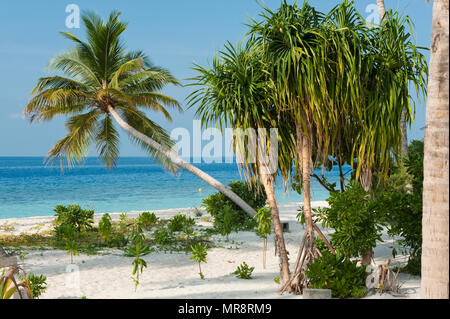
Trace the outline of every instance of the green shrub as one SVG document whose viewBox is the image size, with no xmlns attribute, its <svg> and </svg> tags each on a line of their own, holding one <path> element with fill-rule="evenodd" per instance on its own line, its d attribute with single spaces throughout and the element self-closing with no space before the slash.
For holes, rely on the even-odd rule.
<svg viewBox="0 0 450 319">
<path fill-rule="evenodd" d="M 206 210 L 214 219 L 214 226 L 220 234 L 223 230 L 225 215 L 230 213 L 232 219 L 231 229 L 235 231 L 242 230 L 251 230 L 255 228 L 257 224 L 248 214 L 241 210 L 242 209 L 226 196 L 219 192 L 215 194 L 211 195 L 204 199 L 202 205 Z M 257 210 L 265 206 L 266 204 L 266 194 L 262 191 L 256 193 L 255 186 L 250 190 L 247 184 L 241 181 L 232 181 L 229 185 L 230 189 L 235 193 L 253 208 Z M 230 207 L 229 211 L 225 211 L 225 207 Z"/>
<path fill-rule="evenodd" d="M 153 233 L 153 239 L 156 244 L 161 245 L 167 245 L 173 243 L 176 239 L 172 232 L 168 229 L 165 227 L 161 226 L 156 229 Z"/>
<path fill-rule="evenodd" d="M 168 224 L 168 229 L 172 232 L 181 231 L 185 228 L 187 227 L 194 226 L 196 221 L 192 218 L 182 214 L 177 214 L 171 219 L 170 220 Z"/>
<path fill-rule="evenodd" d="M 222 217 L 220 225 L 218 228 L 222 236 L 226 236 L 226 240 L 228 241 L 229 239 L 229 234 L 231 233 L 232 229 L 233 218 L 232 211 L 230 206 L 225 206 L 223 210 L 220 215 Z M 219 224 L 219 222 L 216 223 Z"/>
<path fill-rule="evenodd" d="M 340 250 L 345 256 L 352 257 L 362 256 L 371 249 L 376 247 L 376 241 L 381 239 L 382 221 L 379 213 L 376 208 L 377 202 L 371 198 L 370 193 L 365 191 L 358 182 L 351 180 L 344 192 L 334 191 L 330 192 L 330 196 L 327 200 L 330 208 L 323 208 L 315 210 L 317 221 L 321 221 L 322 225 L 334 229 L 334 233 L 330 234 L 331 239 L 331 243 L 335 248 Z"/>
<path fill-rule="evenodd" d="M 221 234 L 228 234 L 232 231 L 250 231 L 254 230 L 257 226 L 257 222 L 252 218 L 245 213 L 241 211 L 237 211 L 229 207 L 231 206 L 225 206 L 214 218 L 213 224 L 215 231 Z"/>
<path fill-rule="evenodd" d="M 203 244 L 199 242 L 195 246 L 191 246 L 191 250 L 192 254 L 189 258 L 195 260 L 198 264 L 199 270 L 199 274 L 201 279 L 204 279 L 204 274 L 202 273 L 201 266 L 201 262 L 206 263 L 206 258 L 207 254 L 208 244 L 201 245 Z"/>
<path fill-rule="evenodd" d="M 99 223 L 98 229 L 99 233 L 103 240 L 107 241 L 111 236 L 113 232 L 112 221 L 112 220 L 109 214 L 107 214 L 107 213 L 103 215 Z"/>
<path fill-rule="evenodd" d="M 367 275 L 364 267 L 360 266 L 357 266 L 357 261 L 352 261 L 347 257 L 338 253 L 334 255 L 328 251 L 323 251 L 321 257 L 315 258 L 313 264 L 308 264 L 305 273 L 312 288 L 319 289 L 331 289 L 333 297 L 342 298 L 352 297 L 357 298 L 363 297 L 366 294 L 365 283 Z"/>
<path fill-rule="evenodd" d="M 32 293 L 34 299 L 38 299 L 41 294 L 47 289 L 47 282 L 46 284 L 47 277 L 43 275 L 38 276 L 31 273 L 30 272 L 27 276 L 29 286 Z"/>
<path fill-rule="evenodd" d="M 121 248 L 125 247 L 128 243 L 128 239 L 126 238 L 124 234 L 120 233 L 113 233 L 109 239 L 107 243 L 109 247 L 114 247 Z"/>
<path fill-rule="evenodd" d="M 138 222 L 142 224 L 142 226 L 146 228 L 150 227 L 154 225 L 158 222 L 158 217 L 154 214 L 156 213 L 144 212 L 138 216 Z"/>
<path fill-rule="evenodd" d="M 245 263 L 247 262 L 243 262 L 240 266 L 238 266 L 236 270 L 232 273 L 236 275 L 236 277 L 243 279 L 251 279 L 251 275 L 254 269 L 254 267 L 250 267 Z"/>
<path fill-rule="evenodd" d="M 142 228 L 137 224 L 133 229 L 129 237 L 130 241 L 130 245 L 124 249 L 126 257 L 134 257 L 132 264 L 133 268 L 132 275 L 136 277 L 131 277 L 135 284 L 135 292 L 140 282 L 140 276 L 143 271 L 143 269 L 147 267 L 147 263 L 142 257 L 146 255 L 150 254 L 150 247 L 145 244 L 145 237 L 143 233 Z"/>
<path fill-rule="evenodd" d="M 265 207 L 259 209 L 257 213 L 254 217 L 256 220 L 258 224 L 257 235 L 263 238 L 264 243 L 263 244 L 263 266 L 264 270 L 266 267 L 266 263 L 267 243 L 268 237 L 271 233 L 271 212 L 269 208 Z"/>
<path fill-rule="evenodd" d="M 398 236 L 402 237 L 398 241 L 404 253 L 409 253 L 410 256 L 407 264 L 402 270 L 415 275 L 420 275 L 421 270 L 422 230 L 422 209 L 423 203 L 422 199 L 423 185 L 423 142 L 419 141 L 412 141 L 408 148 L 409 154 L 404 163 L 399 162 L 394 168 L 392 173 L 385 182 L 378 188 L 376 193 L 377 209 L 381 212 L 385 212 L 385 219 L 388 224 L 388 233 L 393 236 Z"/>
<path fill-rule="evenodd" d="M 62 205 L 57 205 L 54 210 L 57 216 L 56 221 L 59 224 L 67 224 L 73 226 L 79 232 L 83 230 L 91 229 L 94 221 L 94 210 L 86 210 L 82 209 L 79 205 L 74 204 L 66 207 Z"/>
</svg>

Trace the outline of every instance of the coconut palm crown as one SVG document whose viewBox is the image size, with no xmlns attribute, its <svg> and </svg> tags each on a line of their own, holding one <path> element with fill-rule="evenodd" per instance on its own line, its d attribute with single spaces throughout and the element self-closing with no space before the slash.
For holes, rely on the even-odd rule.
<svg viewBox="0 0 450 319">
<path fill-rule="evenodd" d="M 81 40 L 70 32 L 60 32 L 64 37 L 74 42 L 75 46 L 66 52 L 52 59 L 49 66 L 52 72 L 58 71 L 61 75 L 40 78 L 31 95 L 31 99 L 24 112 L 31 122 L 48 121 L 59 115 L 68 115 L 66 126 L 69 133 L 53 146 L 47 156 L 47 161 L 54 161 L 59 159 L 62 166 L 65 159 L 70 167 L 84 159 L 90 146 L 95 143 L 100 159 L 110 169 L 115 167 L 119 157 L 119 133 L 115 127 L 108 107 L 112 107 L 130 125 L 168 149 L 172 147 L 173 143 L 165 130 L 147 117 L 143 110 L 150 110 L 160 112 L 171 122 L 168 107 L 182 112 L 179 102 L 158 92 L 167 85 L 176 85 L 180 84 L 170 72 L 152 64 L 147 56 L 142 51 L 126 51 L 120 37 L 127 27 L 127 23 L 119 21 L 120 12 L 113 11 L 106 22 L 95 13 L 86 12 L 81 15 L 86 29 L 86 41 Z M 138 144 L 166 168 L 175 170 L 176 166 L 155 148 L 129 134 L 132 141 Z"/>
</svg>

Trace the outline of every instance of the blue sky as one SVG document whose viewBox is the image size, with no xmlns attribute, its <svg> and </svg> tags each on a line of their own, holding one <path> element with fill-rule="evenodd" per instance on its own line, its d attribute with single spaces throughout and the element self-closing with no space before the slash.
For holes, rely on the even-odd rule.
<svg viewBox="0 0 450 319">
<path fill-rule="evenodd" d="M 7 0 L 0 3 L 0 115 L 0 156 L 43 156 L 57 140 L 65 135 L 64 119 L 57 119 L 50 122 L 31 125 L 20 116 L 39 77 L 48 75 L 47 64 L 52 57 L 70 47 L 71 43 L 58 34 L 58 31 L 70 31 L 84 39 L 84 29 L 68 29 L 65 24 L 68 15 L 65 11 L 67 4 L 77 4 L 81 10 L 88 9 L 95 11 L 106 17 L 112 9 L 122 11 L 122 20 L 129 22 L 129 26 L 123 35 L 123 39 L 129 49 L 140 49 L 147 53 L 155 64 L 168 68 L 181 82 L 195 74 L 191 69 L 194 63 L 208 65 L 216 51 L 221 50 L 226 40 L 235 43 L 246 34 L 245 22 L 250 17 L 256 17 L 261 9 L 255 0 L 166 0 L 101 1 L 75 0 L 70 1 L 54 0 L 31 1 L 17 0 Z M 415 25 L 414 29 L 417 45 L 429 47 L 431 35 L 432 4 L 426 4 L 426 0 L 385 0 L 387 9 L 393 9 L 410 16 Z M 193 110 L 188 110 L 182 114 L 173 114 L 174 122 L 170 124 L 157 114 L 148 114 L 169 131 L 178 126 L 192 130 Z M 425 102 L 416 102 L 416 118 L 413 129 L 409 131 L 409 139 L 422 139 L 424 132 L 421 128 L 425 125 Z M 142 156 L 146 154 L 129 142 L 125 134 L 121 134 L 121 156 Z M 163 92 L 173 97 L 185 105 L 184 101 L 192 89 L 184 87 L 168 87 Z M 340 1 L 316 0 L 309 2 L 322 12 L 327 12 Z M 365 11 L 368 5 L 375 5 L 376 0 L 355 0 L 356 7 L 363 16 L 370 16 Z M 279 6 L 281 0 L 266 0 L 265 4 L 270 8 L 275 9 Z M 96 156 L 95 148 L 88 155 Z M 426 51 L 425 55 L 429 60 L 429 55 Z"/>
</svg>

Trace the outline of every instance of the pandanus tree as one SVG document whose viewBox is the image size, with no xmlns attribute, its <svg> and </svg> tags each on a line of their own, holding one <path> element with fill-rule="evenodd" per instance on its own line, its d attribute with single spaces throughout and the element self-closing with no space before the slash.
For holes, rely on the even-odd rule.
<svg viewBox="0 0 450 319">
<path fill-rule="evenodd" d="M 52 60 L 50 64 L 53 71 L 59 71 L 62 75 L 40 78 L 24 111 L 32 122 L 48 121 L 59 115 L 69 116 L 66 125 L 69 133 L 55 144 L 48 153 L 47 161 L 60 160 L 62 165 L 65 160 L 69 166 L 77 163 L 85 157 L 90 145 L 95 143 L 101 160 L 110 168 L 115 168 L 119 155 L 119 131 L 115 128 L 113 120 L 128 133 L 132 140 L 145 150 L 166 169 L 174 171 L 182 167 L 226 195 L 250 215 L 254 216 L 257 212 L 227 187 L 201 170 L 181 159 L 173 148 L 173 143 L 164 129 L 146 116 L 145 110 L 161 112 L 167 120 L 171 120 L 169 109 L 182 110 L 179 103 L 172 98 L 159 92 L 167 85 L 181 85 L 167 70 L 153 65 L 142 51 L 126 51 L 120 37 L 128 25 L 119 20 L 120 12 L 112 12 L 106 22 L 96 14 L 87 12 L 81 16 L 87 31 L 87 42 L 83 41 L 68 32 L 62 32 L 63 36 L 75 43 L 75 47 Z"/>
<path fill-rule="evenodd" d="M 236 48 L 229 43 L 225 46 L 225 50 L 219 52 L 219 56 L 214 57 L 211 68 L 207 68 L 197 65 L 193 68 L 199 75 L 191 79 L 191 85 L 200 86 L 189 97 L 189 105 L 193 106 L 197 105 L 196 116 L 200 118 L 203 126 L 213 125 L 223 131 L 227 125 L 234 129 L 233 146 L 237 158 L 249 184 L 258 187 L 260 181 L 266 194 L 275 235 L 275 248 L 280 260 L 281 284 L 286 283 L 289 279 L 289 268 L 288 253 L 285 246 L 284 237 L 280 221 L 278 208 L 274 192 L 275 178 L 278 172 L 277 158 L 273 158 L 270 163 L 270 157 L 277 157 L 279 153 L 273 144 L 278 145 L 278 136 L 272 130 L 270 118 L 273 114 L 274 107 L 269 87 L 268 79 L 261 56 L 261 52 L 251 39 L 244 44 L 239 44 Z M 248 134 L 244 138 L 244 133 Z"/>
<path fill-rule="evenodd" d="M 355 176 L 367 190 L 372 186 L 372 176 L 375 169 L 380 176 L 386 176 L 393 155 L 399 154 L 401 134 L 401 113 L 406 109 L 412 118 L 408 85 L 412 80 L 418 90 L 423 88 L 426 65 L 425 60 L 410 40 L 410 36 L 405 30 L 404 21 L 390 13 L 383 28 L 370 29 L 355 9 L 352 2 L 346 1 L 334 8 L 325 16 L 305 3 L 301 8 L 283 3 L 276 13 L 265 8 L 262 22 L 253 21 L 250 33 L 259 40 L 271 79 L 274 95 L 274 102 L 279 112 L 278 126 L 283 128 L 280 132 L 290 144 L 291 155 L 294 160 L 294 173 L 289 169 L 282 171 L 283 177 L 298 176 L 304 198 L 303 214 L 305 218 L 306 232 L 289 285 L 285 291 L 296 291 L 301 290 L 303 280 L 302 265 L 312 261 L 315 254 L 312 216 L 309 190 L 311 169 L 316 165 L 325 165 L 332 155 L 337 161 L 341 170 L 345 162 L 355 168 Z M 341 177 L 341 191 L 344 183 Z"/>
<path fill-rule="evenodd" d="M 403 110 L 402 113 L 401 125 L 402 137 L 401 150 L 404 155 L 404 156 L 408 156 L 408 148 L 407 127 L 407 110 Z M 386 10 L 384 0 L 377 0 L 377 6 L 381 21 L 382 24 L 386 19 L 385 20 Z"/>
<path fill-rule="evenodd" d="M 402 131 L 403 123 L 411 123 L 414 117 L 414 106 L 412 102 L 412 93 L 409 87 L 413 86 L 418 98 L 426 95 L 426 79 L 428 71 L 425 57 L 413 43 L 413 34 L 409 17 L 402 17 L 390 10 L 384 16 L 383 25 L 370 30 L 368 34 L 369 42 L 363 42 L 363 53 L 361 57 L 361 69 L 357 89 L 359 93 L 360 103 L 364 105 L 359 122 L 355 127 L 355 142 L 353 146 L 352 158 L 356 158 L 361 165 L 358 165 L 356 175 L 362 170 L 361 184 L 366 190 L 372 188 L 372 175 L 375 170 L 382 181 L 387 175 L 393 158 L 398 158 L 402 151 L 402 140 L 404 135 Z"/>
<path fill-rule="evenodd" d="M 300 8 L 295 5 L 289 5 L 284 1 L 276 12 L 264 7 L 261 22 L 252 21 L 250 33 L 255 36 L 263 52 L 263 57 L 267 65 L 273 89 L 273 99 L 281 120 L 278 125 L 290 128 L 285 132 L 290 135 L 291 154 L 293 155 L 296 173 L 301 177 L 303 200 L 303 213 L 305 218 L 306 230 L 294 269 L 293 276 L 287 286 L 282 288 L 282 291 L 294 292 L 301 291 L 306 279 L 301 271 L 303 263 L 312 263 L 316 255 L 314 230 L 311 206 L 310 179 L 313 157 L 313 150 L 316 155 L 322 155 L 318 152 L 327 142 L 328 138 L 327 105 L 323 103 L 326 74 L 324 60 L 320 58 L 324 56 L 324 31 L 322 23 L 323 15 L 306 3 Z M 286 170 L 281 172 L 285 178 L 290 175 L 292 169 L 286 165 Z"/>
</svg>

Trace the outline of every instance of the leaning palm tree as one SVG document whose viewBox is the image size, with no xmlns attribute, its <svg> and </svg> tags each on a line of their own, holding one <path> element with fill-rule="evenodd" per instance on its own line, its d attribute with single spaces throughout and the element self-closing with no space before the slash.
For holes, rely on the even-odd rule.
<svg viewBox="0 0 450 319">
<path fill-rule="evenodd" d="M 449 0 L 435 0 L 433 6 L 433 14 L 430 61 L 430 74 L 428 84 L 428 96 L 426 112 L 426 127 L 424 143 L 424 173 L 423 196 L 422 243 L 421 298 L 435 298 L 449 299 L 449 293 L 449 164 L 449 77 Z"/>
<path fill-rule="evenodd" d="M 126 30 L 127 24 L 119 21 L 120 12 L 112 12 L 107 23 L 95 13 L 84 13 L 82 18 L 87 30 L 87 43 L 67 31 L 61 34 L 75 43 L 75 47 L 52 60 L 50 64 L 53 71 L 60 71 L 62 75 L 41 78 L 32 93 L 32 97 L 24 111 L 31 121 L 48 121 L 59 115 L 69 116 L 66 125 L 69 133 L 53 146 L 47 156 L 47 161 L 60 161 L 62 166 L 65 160 L 70 167 L 84 159 L 90 146 L 95 143 L 101 160 L 110 168 L 115 167 L 119 156 L 119 134 L 114 125 L 113 119 L 126 131 L 133 141 L 143 148 L 166 169 L 174 171 L 181 167 L 195 175 L 227 196 L 252 217 L 256 211 L 224 185 L 199 169 L 181 159 L 173 148 L 173 143 L 163 128 L 147 117 L 143 110 L 150 110 L 161 112 L 168 120 L 172 120 L 168 108 L 183 111 L 177 101 L 159 92 L 166 85 L 179 85 L 179 83 L 167 70 L 154 66 L 143 52 L 139 51 L 126 52 L 119 36 Z"/>
<path fill-rule="evenodd" d="M 271 218 L 275 235 L 275 250 L 280 259 L 280 272 L 281 284 L 284 285 L 289 279 L 289 261 L 279 216 L 278 208 L 274 192 L 275 178 L 278 172 L 278 166 L 270 167 L 271 163 L 261 160 L 265 155 L 278 156 L 282 149 L 278 149 L 278 154 L 271 154 L 271 146 L 274 136 L 270 136 L 271 122 L 269 118 L 273 112 L 273 104 L 267 76 L 260 52 L 251 39 L 244 46 L 240 44 L 236 47 L 230 44 L 225 45 L 225 50 L 219 52 L 219 56 L 213 59 L 212 67 L 207 69 L 197 64 L 194 69 L 199 75 L 192 79 L 192 85 L 199 86 L 189 97 L 190 106 L 198 105 L 196 116 L 200 118 L 203 126 L 214 125 L 222 130 L 227 125 L 231 125 L 232 129 L 249 130 L 254 133 L 258 132 L 258 141 L 254 148 L 251 144 L 252 138 L 244 139 L 237 136 L 233 139 L 233 147 L 237 156 L 242 159 L 241 167 L 250 185 L 259 185 L 259 180 L 263 185 L 271 212 Z M 277 143 L 278 136 L 274 138 Z M 276 153 L 273 146 L 272 152 Z"/>
</svg>

